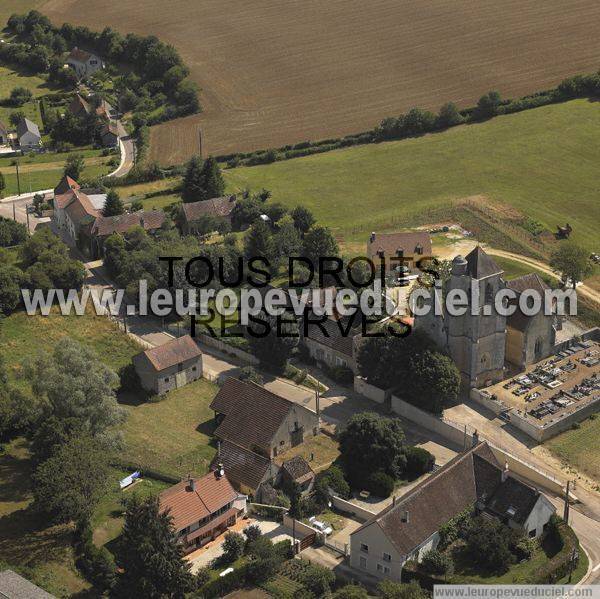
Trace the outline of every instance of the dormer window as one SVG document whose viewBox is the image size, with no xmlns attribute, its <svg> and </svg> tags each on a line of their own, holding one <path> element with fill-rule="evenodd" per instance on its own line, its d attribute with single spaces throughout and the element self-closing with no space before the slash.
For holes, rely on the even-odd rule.
<svg viewBox="0 0 600 599">
<path fill-rule="evenodd" d="M 384 256 L 384 251 L 383 249 L 379 249 L 377 252 L 377 253 L 379 257 L 379 258 L 383 258 Z"/>
<path fill-rule="evenodd" d="M 400 258 L 404 257 L 404 249 L 402 248 L 397 248 L 396 253 L 397 257 L 401 257 Z"/>
<path fill-rule="evenodd" d="M 423 253 L 423 248 L 421 244 L 417 244 L 417 245 L 415 248 L 415 253 L 419 255 L 422 255 Z"/>
</svg>

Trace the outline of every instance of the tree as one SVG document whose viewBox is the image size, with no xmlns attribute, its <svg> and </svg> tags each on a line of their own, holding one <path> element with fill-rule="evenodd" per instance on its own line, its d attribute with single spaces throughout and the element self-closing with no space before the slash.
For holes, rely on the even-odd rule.
<svg viewBox="0 0 600 599">
<path fill-rule="evenodd" d="M 290 215 L 287 215 L 277 222 L 278 231 L 275 236 L 275 245 L 277 254 L 282 260 L 292 256 L 299 256 L 302 246 L 302 240 L 298 229 L 295 227 L 293 219 Z"/>
<path fill-rule="evenodd" d="M 466 551 L 472 561 L 479 567 L 488 572 L 495 573 L 504 573 L 514 561 L 514 557 L 510 551 L 511 532 L 509 528 L 496 519 L 490 519 L 479 516 L 471 521 L 466 537 Z"/>
<path fill-rule="evenodd" d="M 396 479 L 400 477 L 405 468 L 406 462 L 406 446 L 404 433 L 399 419 L 381 417 L 374 413 L 364 412 L 353 415 L 339 436 L 340 449 L 346 475 L 354 486 L 358 485 L 373 471 L 374 466 Z"/>
<path fill-rule="evenodd" d="M 475 114 L 477 118 L 484 119 L 490 118 L 498 114 L 501 103 L 501 95 L 496 91 L 491 91 L 480 98 L 475 109 Z"/>
<path fill-rule="evenodd" d="M 118 376 L 101 362 L 93 352 L 70 338 L 64 338 L 57 343 L 52 353 L 40 354 L 26 365 L 25 371 L 35 393 L 48 399 L 48 412 L 60 419 L 74 418 L 80 421 L 84 429 L 92 436 L 96 437 L 109 435 L 110 429 L 123 420 L 125 411 L 116 402 L 115 390 L 119 384 Z"/>
<path fill-rule="evenodd" d="M 0 313 L 7 314 L 11 313 L 21 302 L 21 287 L 23 280 L 23 272 L 18 268 L 11 266 L 0 266 Z"/>
<path fill-rule="evenodd" d="M 369 596 L 366 590 L 362 586 L 351 584 L 349 584 L 335 591 L 332 596 L 333 599 L 369 599 Z"/>
<path fill-rule="evenodd" d="M 561 274 L 564 280 L 572 285 L 574 290 L 577 284 L 591 274 L 593 269 L 588 252 L 582 247 L 570 241 L 563 241 L 560 245 L 552 254 L 550 262 L 550 266 L 557 272 Z"/>
<path fill-rule="evenodd" d="M 24 242 L 27 238 L 27 229 L 25 225 L 3 217 L 0 217 L 0 247 L 10 247 L 18 245 Z"/>
<path fill-rule="evenodd" d="M 441 414 L 444 408 L 456 401 L 460 387 L 460 374 L 456 365 L 450 358 L 436 351 L 426 350 L 411 357 L 409 361 L 410 375 L 406 377 L 405 385 L 401 391 L 402 397 L 413 403 L 417 403 L 422 408 L 435 414 Z"/>
<path fill-rule="evenodd" d="M 23 119 L 25 118 L 25 113 L 22 111 L 14 111 L 10 114 L 9 119 L 9 121 L 13 127 L 17 127 L 18 123 Z"/>
<path fill-rule="evenodd" d="M 2 372 L 0 372 L 0 439 L 4 440 L 28 431 L 32 425 L 38 421 L 40 414 L 40 406 L 38 400 L 30 394 L 25 394 L 18 389 L 6 384 Z"/>
<path fill-rule="evenodd" d="M 183 183 L 183 188 L 182 197 L 184 202 L 192 202 L 204 200 L 222 196 L 225 188 L 225 184 L 218 163 L 213 157 L 209 157 L 203 162 L 200 156 L 195 156 L 190 159 L 187 165 Z"/>
<path fill-rule="evenodd" d="M 144 597 L 149 599 L 178 598 L 193 589 L 194 583 L 189 564 L 183 560 L 183 551 L 173 528 L 171 515 L 167 512 L 160 512 L 158 498 L 154 497 L 143 499 L 136 495 L 127 501 L 125 519 L 120 545 L 120 564 L 123 570 L 117 581 L 116 596 L 124 598 L 133 597 Z"/>
<path fill-rule="evenodd" d="M 11 105 L 16 107 L 20 107 L 31 100 L 32 96 L 32 92 L 28 89 L 23 87 L 16 87 L 12 89 L 10 96 L 9 101 Z"/>
<path fill-rule="evenodd" d="M 295 226 L 302 235 L 308 232 L 310 228 L 314 225 L 316 221 L 312 213 L 306 208 L 302 206 L 297 206 L 292 210 L 291 215 L 293 219 Z"/>
<path fill-rule="evenodd" d="M 64 168 L 63 173 L 64 176 L 68 176 L 77 181 L 80 177 L 85 167 L 85 161 L 83 155 L 79 154 L 70 154 L 67 158 Z"/>
<path fill-rule="evenodd" d="M 303 255 L 310 260 L 317 270 L 319 266 L 319 258 L 333 257 L 338 256 L 339 248 L 335 239 L 327 227 L 317 225 L 312 227 L 306 234 L 304 238 L 304 244 Z"/>
<path fill-rule="evenodd" d="M 247 197 L 237 201 L 237 202 L 232 211 L 231 216 L 232 228 L 235 230 L 241 230 L 253 223 L 258 219 L 262 212 L 263 207 L 261 201 L 255 197 Z"/>
<path fill-rule="evenodd" d="M 263 311 L 253 317 L 248 329 L 248 341 L 253 354 L 257 357 L 264 368 L 274 372 L 282 372 L 293 351 L 298 344 L 299 338 L 298 324 L 292 314 L 285 314 L 279 317 L 268 315 Z"/>
<path fill-rule="evenodd" d="M 246 544 L 250 543 L 256 540 L 262 536 L 262 532 L 260 526 L 257 524 L 252 524 L 245 528 L 243 532 L 246 537 Z"/>
<path fill-rule="evenodd" d="M 0 174 L 0 198 L 2 198 L 3 192 L 6 188 L 6 183 L 4 175 L 1 172 Z"/>
<path fill-rule="evenodd" d="M 369 475 L 365 480 L 364 487 L 377 497 L 386 498 L 390 496 L 394 490 L 395 482 L 394 478 L 382 471 L 378 470 Z"/>
<path fill-rule="evenodd" d="M 406 452 L 406 457 L 407 461 L 406 466 L 406 475 L 411 480 L 415 479 L 424 474 L 431 471 L 435 464 L 435 457 L 429 452 L 421 447 L 409 446 Z"/>
<path fill-rule="evenodd" d="M 246 366 L 241 368 L 239 372 L 238 379 L 242 381 L 252 382 L 261 385 L 263 384 L 264 380 L 262 376 L 256 369 L 251 366 Z"/>
<path fill-rule="evenodd" d="M 454 126 L 462 123 L 464 120 L 457 107 L 453 102 L 448 102 L 441 107 L 437 118 L 437 123 L 440 128 L 445 128 Z"/>
<path fill-rule="evenodd" d="M 223 549 L 223 558 L 226 563 L 230 563 L 241 557 L 244 551 L 245 543 L 244 537 L 239 532 L 228 532 L 225 536 L 222 547 Z"/>
<path fill-rule="evenodd" d="M 277 251 L 274 237 L 270 228 L 265 222 L 259 220 L 252 225 L 245 235 L 244 240 L 244 254 L 247 260 L 258 257 L 265 258 L 269 264 L 270 270 L 274 270 L 276 266 Z"/>
<path fill-rule="evenodd" d="M 49 515 L 55 523 L 64 523 L 88 520 L 107 486 L 109 468 L 105 448 L 90 436 L 73 437 L 52 456 L 38 467 L 33 476 L 33 491 L 36 509 Z"/>
<path fill-rule="evenodd" d="M 377 586 L 377 596 L 382 599 L 428 599 L 429 596 L 419 584 L 414 580 L 407 584 L 394 582 L 389 580 L 382 580 Z"/>
<path fill-rule="evenodd" d="M 125 209 L 123 204 L 117 191 L 112 189 L 108 193 L 106 199 L 103 209 L 102 213 L 104 217 L 116 216 L 124 213 Z"/>
</svg>

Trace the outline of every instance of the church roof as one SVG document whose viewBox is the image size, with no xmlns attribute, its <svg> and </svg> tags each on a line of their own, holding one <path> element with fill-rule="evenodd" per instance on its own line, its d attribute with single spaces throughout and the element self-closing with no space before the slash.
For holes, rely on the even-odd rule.
<svg viewBox="0 0 600 599">
<path fill-rule="evenodd" d="M 466 256 L 469 275 L 474 278 L 479 279 L 485 278 L 493 275 L 500 274 L 504 272 L 492 258 L 486 254 L 484 250 L 479 245 Z"/>
</svg>

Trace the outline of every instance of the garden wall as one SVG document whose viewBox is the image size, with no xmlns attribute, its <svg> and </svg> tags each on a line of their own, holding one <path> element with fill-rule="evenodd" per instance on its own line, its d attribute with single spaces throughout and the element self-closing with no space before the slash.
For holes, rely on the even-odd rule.
<svg viewBox="0 0 600 599">
<path fill-rule="evenodd" d="M 366 379 L 360 376 L 354 376 L 354 390 L 367 398 L 380 404 L 383 404 L 391 395 L 391 389 L 385 390 L 379 388 L 373 385 L 368 383 Z"/>
<path fill-rule="evenodd" d="M 204 333 L 200 333 L 195 336 L 198 341 L 225 353 L 234 356 L 240 360 L 250 365 L 255 366 L 259 365 L 259 360 L 250 353 L 238 348 L 236 348 L 218 339 Z"/>
<path fill-rule="evenodd" d="M 351 514 L 356 517 L 365 521 L 376 515 L 376 512 L 372 512 L 340 497 L 332 494 L 331 499 L 333 507 L 343 512 Z"/>
</svg>

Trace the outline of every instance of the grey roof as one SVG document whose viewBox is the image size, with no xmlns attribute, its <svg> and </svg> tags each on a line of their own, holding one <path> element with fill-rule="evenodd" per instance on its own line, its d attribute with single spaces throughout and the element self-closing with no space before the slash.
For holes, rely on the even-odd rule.
<svg viewBox="0 0 600 599">
<path fill-rule="evenodd" d="M 56 599 L 56 597 L 48 593 L 13 571 L 11 570 L 5 570 L 0 573 L 0 599 Z"/>
<path fill-rule="evenodd" d="M 468 272 L 473 278 L 480 279 L 497 274 L 501 274 L 504 272 L 492 258 L 486 254 L 484 250 L 479 245 L 466 256 L 466 260 L 468 265 Z"/>
<path fill-rule="evenodd" d="M 37 124 L 33 122 L 26 118 L 22 118 L 19 122 L 17 126 L 17 132 L 19 139 L 23 135 L 28 132 L 32 133 L 41 138 L 40 132 Z"/>
</svg>

